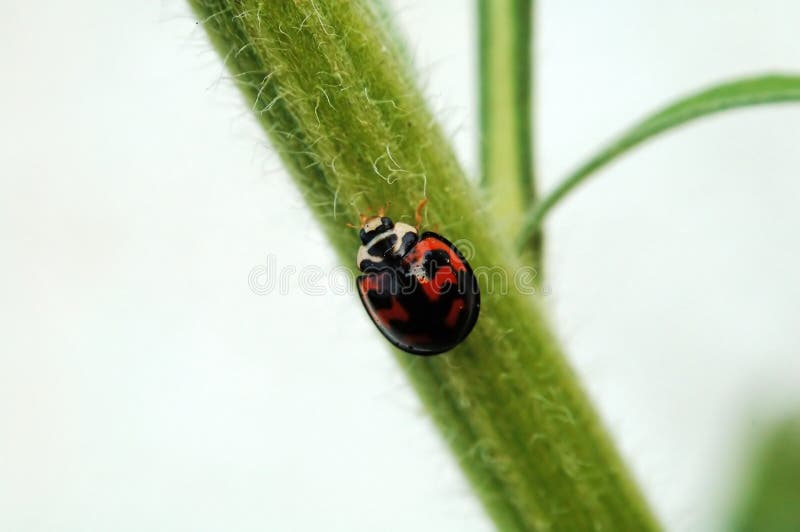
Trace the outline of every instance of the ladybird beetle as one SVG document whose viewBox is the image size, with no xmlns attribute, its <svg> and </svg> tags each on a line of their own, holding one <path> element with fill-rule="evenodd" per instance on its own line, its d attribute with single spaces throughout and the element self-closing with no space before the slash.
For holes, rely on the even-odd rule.
<svg viewBox="0 0 800 532">
<path fill-rule="evenodd" d="M 360 232 L 361 245 L 357 254 L 358 267 L 363 273 L 357 280 L 358 291 L 365 309 L 379 330 L 393 345 L 410 354 L 426 356 L 438 354 L 450 350 L 466 338 L 477 321 L 480 307 L 479 287 L 470 265 L 461 253 L 451 242 L 434 232 L 425 232 L 418 236 L 418 229 L 406 223 L 395 223 L 380 210 L 378 216 L 363 217 Z M 428 200 L 423 200 L 417 210 L 417 225 L 421 222 L 421 209 Z"/>
</svg>

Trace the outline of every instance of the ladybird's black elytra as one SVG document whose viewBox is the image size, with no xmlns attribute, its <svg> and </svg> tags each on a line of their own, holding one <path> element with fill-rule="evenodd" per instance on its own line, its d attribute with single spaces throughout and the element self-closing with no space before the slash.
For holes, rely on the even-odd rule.
<svg viewBox="0 0 800 532">
<path fill-rule="evenodd" d="M 480 308 L 480 295 L 477 281 L 468 262 L 454 245 L 436 233 L 426 232 L 419 236 L 415 227 L 402 223 L 394 223 L 383 215 L 365 219 L 360 232 L 362 243 L 357 256 L 358 267 L 363 273 L 357 280 L 360 297 L 367 312 L 381 333 L 395 346 L 411 354 L 427 356 L 442 353 L 455 347 L 469 335 L 477 320 Z"/>
</svg>

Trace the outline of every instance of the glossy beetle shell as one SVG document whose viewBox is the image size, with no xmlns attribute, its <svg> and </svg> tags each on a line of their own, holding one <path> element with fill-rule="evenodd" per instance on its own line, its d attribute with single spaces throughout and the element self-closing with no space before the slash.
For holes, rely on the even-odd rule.
<svg viewBox="0 0 800 532">
<path fill-rule="evenodd" d="M 395 346 L 409 353 L 419 355 L 433 355 L 450 350 L 466 338 L 476 323 L 480 308 L 480 295 L 477 281 L 468 262 L 454 245 L 436 233 L 426 232 L 400 257 L 393 260 L 389 257 L 379 264 L 369 264 L 357 281 L 362 303 L 381 333 Z"/>
</svg>

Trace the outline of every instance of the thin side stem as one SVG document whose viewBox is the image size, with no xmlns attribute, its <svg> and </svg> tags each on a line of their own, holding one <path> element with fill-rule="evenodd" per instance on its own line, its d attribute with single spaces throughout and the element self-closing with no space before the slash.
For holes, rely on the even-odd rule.
<svg viewBox="0 0 800 532">
<path fill-rule="evenodd" d="M 701 91 L 679 100 L 637 123 L 577 168 L 533 206 L 527 215 L 517 242 L 518 248 L 522 251 L 530 245 L 530 239 L 540 233 L 542 222 L 549 212 L 577 187 L 598 171 L 635 147 L 665 132 L 703 117 L 733 109 L 760 105 L 800 101 L 800 76 L 775 74 L 748 78 L 725 83 Z"/>
<path fill-rule="evenodd" d="M 532 0 L 478 0 L 478 23 L 479 91 L 481 162 L 481 182 L 487 193 L 492 212 L 501 231 L 516 237 L 525 213 L 536 198 L 535 177 L 533 111 L 533 42 L 534 7 Z M 542 240 L 532 239 L 536 247 L 533 251 L 538 257 Z"/>
</svg>

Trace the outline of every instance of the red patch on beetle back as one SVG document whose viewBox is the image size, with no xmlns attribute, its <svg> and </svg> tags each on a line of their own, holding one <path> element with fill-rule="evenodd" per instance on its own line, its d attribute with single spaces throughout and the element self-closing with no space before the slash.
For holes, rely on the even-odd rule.
<svg viewBox="0 0 800 532">
<path fill-rule="evenodd" d="M 452 303 L 448 313 L 445 319 L 445 325 L 449 327 L 455 327 L 458 321 L 458 319 L 465 306 L 463 300 L 464 299 L 455 299 Z"/>
<path fill-rule="evenodd" d="M 380 292 L 381 283 L 379 281 L 379 276 L 375 275 L 360 277 L 359 281 L 361 285 L 360 287 L 363 292 L 366 293 L 370 291 Z"/>
<path fill-rule="evenodd" d="M 392 297 L 391 300 L 391 306 L 387 309 L 379 309 L 376 311 L 378 315 L 384 322 L 388 323 L 392 321 L 406 322 L 409 318 L 408 312 L 400 305 L 396 298 Z"/>
<path fill-rule="evenodd" d="M 426 334 L 407 334 L 402 336 L 402 340 L 407 344 L 411 346 L 418 345 L 424 345 L 431 342 L 431 336 Z"/>
<path fill-rule="evenodd" d="M 453 269 L 448 265 L 437 268 L 432 279 L 427 277 L 419 279 L 420 288 L 430 301 L 435 302 L 439 300 L 442 294 L 453 286 L 457 285 L 458 279 Z"/>
<path fill-rule="evenodd" d="M 427 252 L 439 250 L 447 253 L 452 267 L 457 271 L 466 271 L 466 267 L 463 260 L 457 254 L 449 245 L 442 241 L 434 238 L 422 238 L 407 256 L 412 261 L 417 260 L 421 260 Z"/>
</svg>

